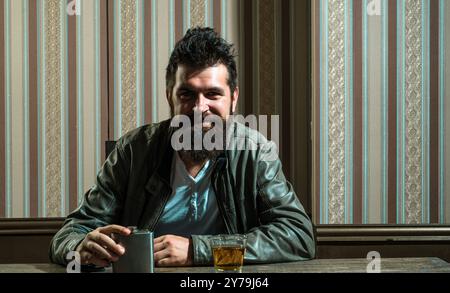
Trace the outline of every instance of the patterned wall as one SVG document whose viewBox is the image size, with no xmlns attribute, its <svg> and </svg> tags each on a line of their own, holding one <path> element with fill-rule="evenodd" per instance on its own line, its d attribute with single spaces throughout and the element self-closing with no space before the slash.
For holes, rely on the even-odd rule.
<svg viewBox="0 0 450 293">
<path fill-rule="evenodd" d="M 165 69 L 170 51 L 186 29 L 194 25 L 213 26 L 225 37 L 239 46 L 239 1 L 233 0 L 80 0 L 81 9 L 79 15 L 68 16 L 67 6 L 72 0 L 0 0 L 0 212 L 0 217 L 46 217 L 63 216 L 76 207 L 81 196 L 93 183 L 104 158 L 104 141 L 116 139 L 129 130 L 143 124 L 162 120 L 169 117 L 169 110 L 165 98 Z"/>
<path fill-rule="evenodd" d="M 313 113 L 314 132 L 313 145 L 314 159 L 313 175 L 314 212 L 316 223 L 351 223 L 450 223 L 450 184 L 444 179 L 450 177 L 450 159 L 446 151 L 450 146 L 450 108 L 448 104 L 450 75 L 445 73 L 450 61 L 447 53 L 450 47 L 450 5 L 444 0 L 408 0 L 402 1 L 374 0 L 320 0 L 313 3 L 313 46 L 314 106 Z"/>
<path fill-rule="evenodd" d="M 213 26 L 225 38 L 236 44 L 238 54 L 240 97 L 238 105 L 238 113 L 251 114 L 280 115 L 281 132 L 279 149 L 284 171 L 307 210 L 311 210 L 310 183 L 308 175 L 309 129 L 309 43 L 305 41 L 309 33 L 309 1 L 290 0 L 82 0 L 79 15 L 69 16 L 66 7 L 72 0 L 0 0 L 0 82 L 0 162 L 0 217 L 46 217 L 63 216 L 75 208 L 83 194 L 92 184 L 104 158 L 104 141 L 115 140 L 134 127 L 168 118 L 169 111 L 165 98 L 165 68 L 171 49 L 187 28 L 198 25 Z"/>
</svg>

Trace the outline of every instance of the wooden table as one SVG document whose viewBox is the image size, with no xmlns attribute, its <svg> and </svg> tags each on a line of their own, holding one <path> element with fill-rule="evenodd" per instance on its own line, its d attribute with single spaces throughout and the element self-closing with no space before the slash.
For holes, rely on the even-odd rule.
<svg viewBox="0 0 450 293">
<path fill-rule="evenodd" d="M 245 265 L 243 268 L 243 273 L 367 273 L 366 269 L 369 261 L 365 259 L 317 259 L 308 261 L 287 263 L 260 265 Z M 450 273 L 450 264 L 438 258 L 428 257 L 424 258 L 381 258 L 381 273 L 418 273 L 445 272 Z M 0 273 L 66 273 L 65 267 L 53 264 L 0 264 Z M 214 273 L 213 267 L 178 267 L 176 268 L 156 268 L 155 273 Z M 111 268 L 107 268 L 104 272 L 112 272 Z"/>
</svg>

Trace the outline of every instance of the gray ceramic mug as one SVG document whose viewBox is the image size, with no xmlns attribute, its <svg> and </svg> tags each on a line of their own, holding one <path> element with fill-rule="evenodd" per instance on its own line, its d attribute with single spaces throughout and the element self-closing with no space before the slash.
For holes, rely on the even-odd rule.
<svg viewBox="0 0 450 293">
<path fill-rule="evenodd" d="M 153 244 L 153 233 L 145 229 L 138 229 L 135 227 L 127 227 L 131 230 L 131 234 L 127 236 L 119 234 L 113 233 L 112 237 L 114 241 L 125 248 L 125 253 L 120 257 L 118 261 L 113 263 L 113 273 L 154 273 Z"/>
</svg>

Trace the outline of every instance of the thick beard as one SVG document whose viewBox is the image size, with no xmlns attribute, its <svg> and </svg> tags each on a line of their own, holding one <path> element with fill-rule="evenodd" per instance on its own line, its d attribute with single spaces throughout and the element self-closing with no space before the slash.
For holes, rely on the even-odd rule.
<svg viewBox="0 0 450 293">
<path fill-rule="evenodd" d="M 201 163 L 207 160 L 214 160 L 223 153 L 226 148 L 227 139 L 226 135 L 227 131 L 227 120 L 222 118 L 223 132 L 223 145 L 222 150 L 208 150 L 204 149 L 200 150 L 194 150 L 193 141 L 194 143 L 194 132 L 193 128 L 192 131 L 191 142 L 192 140 L 191 150 L 182 150 L 178 151 L 181 156 L 189 159 L 193 162 L 197 163 Z M 173 108 L 174 107 L 170 107 L 171 115 L 172 119 L 175 116 Z M 190 117 L 191 125 L 193 125 L 194 121 L 193 117 L 194 116 Z M 230 109 L 230 115 L 234 114 L 231 104 Z M 203 138 L 205 134 L 208 130 L 203 130 Z"/>
<path fill-rule="evenodd" d="M 226 141 L 226 122 L 224 119 L 223 123 L 224 127 L 223 134 L 223 145 L 222 150 L 212 149 L 214 150 L 205 150 L 207 149 L 195 150 L 194 147 L 194 131 L 192 128 L 192 134 L 191 139 L 192 143 L 191 148 L 190 150 L 180 150 L 179 152 L 181 156 L 190 160 L 193 162 L 197 163 L 201 163 L 208 160 L 214 160 L 224 152 Z M 202 139 L 209 130 L 205 130 L 201 131 L 203 132 Z"/>
<path fill-rule="evenodd" d="M 181 157 L 182 157 L 186 158 L 195 163 L 200 163 L 204 162 L 208 160 L 215 160 L 222 152 L 223 151 L 214 150 L 210 151 L 206 150 L 180 150 L 179 152 Z"/>
<path fill-rule="evenodd" d="M 191 145 L 189 150 L 182 149 L 178 151 L 181 157 L 185 158 L 195 163 L 202 163 L 208 160 L 215 160 L 219 156 L 224 153 L 225 148 L 227 139 L 226 138 L 226 132 L 227 124 L 226 119 L 222 119 L 223 130 L 222 131 L 222 149 L 216 149 L 210 150 L 204 149 L 203 144 L 201 150 L 196 150 L 194 147 L 195 131 L 193 126 L 191 129 Z M 202 127 L 202 143 L 206 133 L 213 128 L 208 128 Z M 177 130 L 181 128 L 177 128 Z"/>
</svg>

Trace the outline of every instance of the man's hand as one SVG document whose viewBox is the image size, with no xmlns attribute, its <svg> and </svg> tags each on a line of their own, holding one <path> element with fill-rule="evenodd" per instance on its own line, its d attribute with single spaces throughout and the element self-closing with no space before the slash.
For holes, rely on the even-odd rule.
<svg viewBox="0 0 450 293">
<path fill-rule="evenodd" d="M 156 266 L 189 266 L 193 264 L 193 254 L 192 239 L 173 235 L 166 235 L 159 237 L 154 240 L 154 258 Z"/>
<path fill-rule="evenodd" d="M 120 256 L 124 254 L 125 250 L 123 247 L 115 243 L 115 241 L 111 238 L 111 234 L 115 233 L 124 235 L 128 235 L 132 232 L 127 228 L 117 225 L 109 225 L 107 226 L 98 228 L 95 230 L 87 234 L 83 241 L 77 247 L 76 251 L 80 253 L 80 258 L 81 264 L 93 264 L 100 267 L 107 267 L 110 263 L 118 260 Z"/>
</svg>

